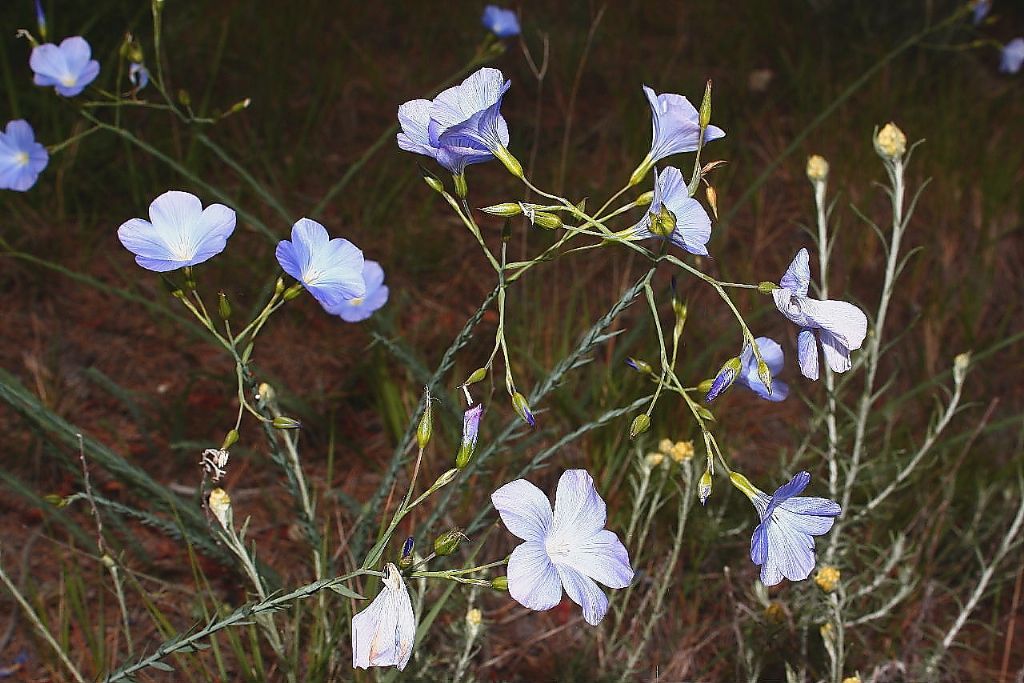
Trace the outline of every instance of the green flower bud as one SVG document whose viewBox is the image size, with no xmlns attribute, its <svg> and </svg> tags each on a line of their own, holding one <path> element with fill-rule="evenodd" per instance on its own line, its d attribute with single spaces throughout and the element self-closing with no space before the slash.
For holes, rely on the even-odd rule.
<svg viewBox="0 0 1024 683">
<path fill-rule="evenodd" d="M 220 450 L 225 451 L 227 450 L 239 440 L 239 434 L 237 430 L 231 428 L 227 433 L 222 443 Z"/>
<path fill-rule="evenodd" d="M 712 478 L 710 470 L 706 469 L 699 481 L 698 488 L 698 494 L 701 504 L 705 505 L 708 498 L 712 491 Z"/>
<path fill-rule="evenodd" d="M 442 557 L 449 555 L 455 552 L 463 540 L 469 540 L 459 529 L 452 529 L 442 534 L 436 538 L 433 545 L 435 554 Z"/>
<path fill-rule="evenodd" d="M 514 202 L 507 202 L 486 207 L 480 210 L 491 215 L 505 217 L 514 217 L 522 214 L 523 212 L 521 204 Z"/>
<path fill-rule="evenodd" d="M 230 304 L 225 293 L 222 291 L 218 293 L 218 310 L 220 317 L 224 320 L 228 320 L 230 317 L 232 312 Z"/>
<path fill-rule="evenodd" d="M 468 185 L 464 173 L 456 175 L 453 175 L 454 187 L 456 196 L 462 199 L 466 198 L 468 195 Z"/>
<path fill-rule="evenodd" d="M 501 591 L 508 592 L 508 580 L 507 576 L 499 576 L 491 580 L 491 587 L 496 590 Z"/>
<path fill-rule="evenodd" d="M 634 439 L 641 434 L 645 432 L 650 428 L 651 422 L 649 415 L 643 413 L 636 416 L 631 424 L 630 433 L 630 438 Z"/>
<path fill-rule="evenodd" d="M 417 428 L 416 436 L 418 448 L 422 450 L 426 448 L 432 436 L 432 402 L 429 389 L 426 389 L 424 400 L 424 410 Z"/>
<path fill-rule="evenodd" d="M 760 380 L 765 386 L 770 396 L 772 392 L 772 379 L 770 371 L 766 363 L 763 360 L 758 362 L 758 375 Z"/>
<path fill-rule="evenodd" d="M 297 429 L 301 427 L 301 423 L 295 419 L 285 416 L 278 416 L 273 419 L 272 424 L 274 428 L 284 430 L 293 429 Z"/>
<path fill-rule="evenodd" d="M 767 281 L 761 281 L 757 286 L 757 291 L 763 294 L 771 295 L 774 290 L 781 289 L 779 285 L 773 282 Z"/>
<path fill-rule="evenodd" d="M 508 149 L 502 146 L 492 152 L 496 158 L 498 158 L 510 173 L 516 177 L 522 179 L 524 175 L 521 163 L 514 157 Z"/>
<path fill-rule="evenodd" d="M 958 385 L 962 384 L 965 379 L 970 363 L 971 356 L 970 352 L 966 352 L 957 355 L 954 360 L 953 371 L 954 382 Z"/>
<path fill-rule="evenodd" d="M 515 411 L 529 426 L 534 427 L 536 423 L 535 419 L 525 397 L 517 391 L 512 395 L 512 404 Z"/>
<path fill-rule="evenodd" d="M 275 283 L 275 287 L 274 294 L 280 296 L 284 292 L 285 288 L 285 283 L 283 278 L 279 277 Z"/>
<path fill-rule="evenodd" d="M 702 130 L 707 128 L 710 123 L 711 115 L 711 100 L 712 80 L 707 80 L 706 87 L 699 112 L 699 122 Z"/>
<path fill-rule="evenodd" d="M 653 200 L 654 196 L 654 191 L 647 191 L 642 194 L 637 198 L 635 202 L 637 206 L 646 206 L 651 204 Z"/>
<path fill-rule="evenodd" d="M 485 379 L 487 375 L 487 370 L 484 366 L 474 371 L 464 383 L 464 385 L 471 385 L 479 382 Z"/>
<path fill-rule="evenodd" d="M 552 213 L 544 212 L 535 212 L 533 216 L 533 224 L 545 229 L 558 229 L 564 226 L 560 217 Z"/>
<path fill-rule="evenodd" d="M 298 297 L 302 293 L 303 289 L 302 283 L 296 283 L 284 291 L 283 298 L 286 301 L 290 301 Z"/>
<path fill-rule="evenodd" d="M 191 105 L 191 98 L 190 93 L 185 89 L 183 88 L 178 90 L 177 97 L 179 103 L 183 106 L 187 107 Z"/>
<path fill-rule="evenodd" d="M 697 391 L 702 394 L 706 394 L 710 390 L 714 383 L 714 379 L 706 379 L 700 383 L 697 387 Z"/>
</svg>

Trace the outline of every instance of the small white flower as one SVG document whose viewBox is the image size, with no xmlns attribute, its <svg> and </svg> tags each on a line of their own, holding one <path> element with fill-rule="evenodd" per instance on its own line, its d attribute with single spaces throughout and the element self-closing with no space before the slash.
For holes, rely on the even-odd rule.
<svg viewBox="0 0 1024 683">
<path fill-rule="evenodd" d="M 585 470 L 568 470 L 559 479 L 553 513 L 547 497 L 533 483 L 520 479 L 506 484 L 492 494 L 491 499 L 509 531 L 525 541 L 514 549 L 509 559 L 507 571 L 509 593 L 518 602 L 529 609 L 546 611 L 561 602 L 563 587 L 573 601 L 582 607 L 584 619 L 591 625 L 597 625 L 608 611 L 608 598 L 595 581 L 611 588 L 626 588 L 635 576 L 626 549 L 614 532 L 605 529 L 606 505 L 596 490 L 591 476 Z"/>
<path fill-rule="evenodd" d="M 398 568 L 389 562 L 384 569 L 383 588 L 369 606 L 353 617 L 352 630 L 353 667 L 366 669 L 372 666 L 395 666 L 402 671 L 410 660 L 416 633 L 416 622 L 410 597 Z"/>
</svg>

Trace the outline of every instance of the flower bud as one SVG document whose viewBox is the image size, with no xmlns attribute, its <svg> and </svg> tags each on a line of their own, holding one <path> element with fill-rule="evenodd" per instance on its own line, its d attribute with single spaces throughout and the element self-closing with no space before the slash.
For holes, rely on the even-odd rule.
<svg viewBox="0 0 1024 683">
<path fill-rule="evenodd" d="M 698 484 L 698 493 L 699 499 L 702 505 L 705 505 L 712 491 L 712 477 L 710 469 L 706 469 L 704 473 L 701 477 Z"/>
<path fill-rule="evenodd" d="M 461 199 L 465 199 L 468 195 L 468 186 L 464 172 L 453 176 L 455 195 Z"/>
<path fill-rule="evenodd" d="M 500 145 L 497 149 L 491 150 L 492 154 L 502 163 L 511 174 L 520 179 L 524 178 L 524 175 L 521 163 L 514 157 L 508 149 Z"/>
<path fill-rule="evenodd" d="M 773 282 L 767 281 L 761 281 L 757 286 L 757 291 L 762 294 L 771 295 L 774 290 L 781 289 L 779 285 Z"/>
<path fill-rule="evenodd" d="M 529 426 L 534 427 L 536 423 L 535 417 L 532 413 L 525 397 L 517 391 L 512 395 L 512 404 L 515 411 Z"/>
<path fill-rule="evenodd" d="M 508 592 L 508 580 L 507 576 L 499 576 L 491 580 L 491 588 L 500 591 Z"/>
<path fill-rule="evenodd" d="M 293 429 L 297 429 L 301 427 L 301 423 L 297 420 L 286 416 L 278 416 L 273 419 L 272 426 L 276 429 L 286 430 Z"/>
<path fill-rule="evenodd" d="M 875 147 L 880 156 L 893 160 L 900 158 L 905 154 L 907 139 L 902 130 L 894 123 L 890 122 L 885 125 L 877 134 L 875 138 Z"/>
<path fill-rule="evenodd" d="M 630 428 L 630 438 L 634 439 L 641 434 L 649 430 L 651 423 L 650 417 L 645 413 L 641 413 L 634 418 Z"/>
<path fill-rule="evenodd" d="M 208 500 L 208 505 L 211 512 L 225 531 L 231 531 L 232 517 L 231 499 L 227 492 L 221 488 L 216 488 L 211 491 Z"/>
<path fill-rule="evenodd" d="M 191 105 L 191 98 L 190 93 L 185 89 L 183 88 L 178 90 L 177 97 L 178 102 L 183 106 L 188 107 Z"/>
<path fill-rule="evenodd" d="M 649 228 L 652 234 L 662 237 L 667 237 L 672 234 L 676 226 L 676 216 L 663 203 L 658 212 L 649 212 L 650 224 Z"/>
<path fill-rule="evenodd" d="M 665 438 L 659 442 L 658 447 L 658 451 L 663 454 L 668 454 L 671 450 L 674 444 L 671 439 Z"/>
<path fill-rule="evenodd" d="M 452 529 L 442 534 L 436 538 L 433 545 L 435 554 L 442 557 L 450 555 L 456 551 L 463 540 L 469 540 L 459 529 Z"/>
<path fill-rule="evenodd" d="M 67 502 L 66 498 L 58 494 L 47 494 L 43 496 L 43 500 L 51 505 L 58 508 L 62 508 L 67 506 Z"/>
<path fill-rule="evenodd" d="M 424 402 L 425 401 L 423 413 L 417 427 L 416 437 L 419 450 L 425 449 L 429 442 L 432 435 L 432 403 L 429 388 L 425 390 Z"/>
<path fill-rule="evenodd" d="M 547 212 L 538 211 L 533 214 L 532 220 L 533 224 L 545 229 L 553 230 L 563 227 L 563 223 L 560 217 L 555 214 Z"/>
<path fill-rule="evenodd" d="M 227 320 L 230 318 L 232 311 L 230 304 L 225 293 L 222 291 L 218 293 L 218 311 L 220 316 L 223 320 Z"/>
<path fill-rule="evenodd" d="M 829 171 L 829 164 L 821 155 L 813 155 L 808 158 L 806 166 L 806 173 L 808 180 L 814 183 L 826 181 Z"/>
<path fill-rule="evenodd" d="M 225 112 L 220 117 L 222 119 L 247 109 L 251 104 L 251 98 L 246 98 L 239 101 L 234 104 Z"/>
<path fill-rule="evenodd" d="M 486 378 L 487 374 L 487 370 L 484 366 L 474 371 L 468 378 L 464 383 L 464 385 L 471 385 L 479 382 Z"/>
<path fill-rule="evenodd" d="M 757 370 L 759 378 L 766 388 L 769 395 L 772 395 L 772 379 L 770 371 L 765 361 L 762 360 L 758 362 Z"/>
<path fill-rule="evenodd" d="M 646 454 L 644 462 L 647 467 L 653 469 L 663 464 L 665 460 L 665 456 L 662 453 L 653 452 Z"/>
<path fill-rule="evenodd" d="M 651 204 L 653 200 L 654 196 L 654 191 L 648 191 L 643 193 L 637 198 L 635 202 L 637 206 L 646 206 Z"/>
<path fill-rule="evenodd" d="M 712 384 L 705 397 L 706 402 L 711 402 L 732 385 L 738 375 L 742 365 L 740 357 L 733 357 L 722 366 L 714 379 Z"/>
<path fill-rule="evenodd" d="M 272 386 L 265 382 L 263 382 L 257 387 L 256 400 L 265 404 L 273 403 L 276 398 L 276 393 Z"/>
<path fill-rule="evenodd" d="M 695 409 L 698 416 L 702 419 L 708 421 L 713 421 L 715 420 L 714 416 L 711 411 L 703 406 L 697 405 Z"/>
<path fill-rule="evenodd" d="M 440 475 L 434 483 L 431 488 L 435 490 L 447 485 L 453 481 L 460 470 L 453 468 Z"/>
<path fill-rule="evenodd" d="M 517 216 L 523 213 L 522 204 L 514 202 L 505 202 L 480 209 L 484 212 L 491 215 L 503 217 L 512 217 Z"/>
<path fill-rule="evenodd" d="M 694 456 L 695 450 L 692 441 L 676 442 L 670 450 L 669 455 L 675 463 L 680 464 L 689 460 Z"/>
<path fill-rule="evenodd" d="M 712 82 L 710 79 L 706 82 L 706 86 L 699 112 L 699 122 L 702 130 L 707 128 L 710 123 L 711 115 L 711 96 Z"/>
<path fill-rule="evenodd" d="M 717 220 L 719 216 L 718 214 L 717 193 L 713 186 L 707 185 L 705 190 L 706 198 L 713 212 L 715 219 Z"/>
<path fill-rule="evenodd" d="M 483 411 L 483 404 L 478 404 L 465 411 L 464 416 L 464 421 L 461 445 L 456 457 L 455 465 L 457 469 L 462 469 L 466 467 L 474 454 L 478 438 L 479 425 Z"/>
<path fill-rule="evenodd" d="M 653 375 L 654 371 L 653 367 L 648 363 L 644 361 L 630 357 L 628 357 L 625 362 L 625 363 L 634 370 L 642 374 Z"/>
<path fill-rule="evenodd" d="M 286 301 L 290 301 L 298 297 L 302 293 L 303 289 L 303 285 L 300 283 L 296 283 L 284 291 L 283 298 Z"/>
<path fill-rule="evenodd" d="M 411 536 L 405 540 L 400 558 L 397 565 L 402 569 L 406 569 L 412 565 L 413 561 L 413 553 L 415 545 L 415 538 Z"/>
<path fill-rule="evenodd" d="M 825 565 L 820 568 L 817 572 L 814 580 L 820 589 L 826 593 L 831 593 L 837 589 L 841 575 L 839 569 L 833 566 Z"/>
<path fill-rule="evenodd" d="M 706 379 L 696 386 L 696 390 L 700 393 L 706 394 L 711 388 L 714 382 L 714 379 Z"/>
<path fill-rule="evenodd" d="M 277 282 L 276 280 L 274 294 L 280 296 L 284 292 L 285 288 L 285 283 L 283 277 L 278 277 Z"/>
<path fill-rule="evenodd" d="M 970 364 L 970 360 L 971 356 L 970 352 L 966 352 L 957 355 L 954 359 L 953 372 L 954 382 L 959 385 L 963 383 Z"/>
<path fill-rule="evenodd" d="M 475 636 L 479 629 L 482 623 L 482 612 L 477 608 L 472 608 L 467 611 L 465 619 L 466 619 L 467 626 L 473 636 Z"/>
<path fill-rule="evenodd" d="M 222 451 L 226 451 L 233 445 L 238 441 L 239 435 L 238 431 L 234 429 L 230 429 L 227 433 L 222 443 L 220 450 Z"/>
</svg>

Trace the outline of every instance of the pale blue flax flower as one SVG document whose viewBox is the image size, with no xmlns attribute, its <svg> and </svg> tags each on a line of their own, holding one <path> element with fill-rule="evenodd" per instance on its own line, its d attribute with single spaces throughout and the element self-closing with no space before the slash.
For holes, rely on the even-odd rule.
<svg viewBox="0 0 1024 683">
<path fill-rule="evenodd" d="M 685 96 L 668 93 L 659 95 L 652 89 L 644 84 L 643 89 L 652 110 L 653 132 L 651 150 L 631 177 L 630 185 L 638 184 L 658 161 L 672 155 L 694 151 L 698 148 L 700 139 L 700 117 L 698 111 Z M 705 143 L 724 137 L 726 133 L 718 126 L 708 125 L 703 138 Z"/>
<path fill-rule="evenodd" d="M 134 218 L 123 223 L 118 230 L 118 238 L 126 249 L 135 254 L 138 265 L 151 271 L 165 272 L 202 263 L 223 251 L 236 223 L 236 216 L 233 210 L 221 204 L 212 204 L 204 209 L 197 196 L 181 191 L 167 191 L 152 201 L 149 208 L 149 220 Z"/>
<path fill-rule="evenodd" d="M 972 13 L 972 23 L 976 26 L 980 24 L 990 12 L 992 4 L 991 0 L 975 0 L 973 4 Z"/>
<path fill-rule="evenodd" d="M 389 288 L 384 283 L 384 271 L 378 262 L 365 259 L 362 273 L 365 284 L 365 296 L 345 299 L 327 307 L 327 312 L 340 317 L 347 322 L 360 322 L 367 319 L 376 311 L 385 305 L 389 297 Z"/>
<path fill-rule="evenodd" d="M 735 383 L 745 386 L 763 399 L 776 402 L 784 401 L 788 395 L 788 384 L 774 379 L 784 368 L 784 356 L 781 346 L 775 341 L 767 337 L 757 337 L 755 342 L 768 368 L 772 378 L 772 387 L 771 394 L 759 376 L 757 359 L 748 343 L 740 354 L 741 367 Z"/>
<path fill-rule="evenodd" d="M 34 84 L 41 86 L 54 86 L 57 93 L 66 97 L 76 96 L 97 77 L 100 68 L 99 63 L 91 58 L 91 49 L 89 43 L 80 36 L 66 38 L 58 45 L 48 43 L 36 46 L 30 55 L 30 66 L 34 74 Z"/>
<path fill-rule="evenodd" d="M 387 563 L 384 568 L 383 588 L 368 607 L 356 614 L 352 620 L 353 668 L 362 668 L 394 666 L 403 671 L 411 658 L 416 632 L 415 616 L 409 594 L 399 570 L 393 563 Z"/>
<path fill-rule="evenodd" d="M 805 248 L 799 251 L 780 281 L 781 287 L 772 291 L 776 306 L 783 315 L 801 328 L 798 338 L 798 360 L 803 376 L 815 381 L 819 375 L 818 347 L 819 342 L 827 365 L 836 373 L 845 372 L 851 368 L 850 352 L 861 347 L 867 331 L 867 318 L 861 309 L 847 302 L 831 300 L 819 300 L 808 297 L 810 278 L 809 255 Z"/>
<path fill-rule="evenodd" d="M 132 85 L 135 92 L 139 92 L 146 87 L 149 81 L 149 73 L 145 66 L 140 63 L 132 62 L 129 67 L 128 74 L 129 81 Z"/>
<path fill-rule="evenodd" d="M 34 132 L 30 125 L 24 120 L 8 121 L 5 131 L 0 132 L 0 189 L 4 189 L 23 192 L 31 188 L 47 165 L 49 157 L 47 150 L 42 144 L 35 141 Z"/>
<path fill-rule="evenodd" d="M 711 220 L 699 201 L 689 196 L 687 185 L 680 171 L 674 167 L 667 167 L 659 173 L 655 170 L 654 197 L 648 211 L 638 224 L 629 230 L 630 239 L 643 239 L 654 237 L 668 239 L 677 246 L 691 253 L 704 256 L 708 255 L 706 245 L 711 235 Z"/>
<path fill-rule="evenodd" d="M 1001 61 L 999 70 L 1004 73 L 1014 74 L 1018 72 L 1024 64 L 1024 38 L 1019 37 L 1012 40 L 1003 47 L 1001 54 Z"/>
<path fill-rule="evenodd" d="M 525 542 L 516 547 L 509 558 L 507 570 L 509 594 L 519 603 L 532 610 L 547 610 L 561 602 L 563 586 L 571 600 L 582 607 L 584 619 L 591 625 L 597 625 L 608 611 L 608 599 L 596 582 L 611 588 L 626 588 L 635 576 L 626 549 L 614 532 L 605 529 L 607 506 L 596 490 L 592 477 L 585 470 L 568 470 L 559 479 L 553 513 L 547 497 L 533 483 L 520 479 L 506 484 L 492 494 L 491 499 L 503 522 L 510 532 Z"/>
<path fill-rule="evenodd" d="M 456 176 L 461 176 L 467 165 L 485 162 L 498 157 L 507 165 L 506 158 L 512 158 L 507 149 L 509 134 L 507 124 L 500 112 L 502 100 L 510 85 L 499 70 L 485 67 L 472 74 L 461 84 L 444 90 L 433 101 L 422 99 L 409 101 L 400 106 L 398 116 L 402 130 L 397 136 L 398 146 L 405 150 L 431 157 Z"/>
<path fill-rule="evenodd" d="M 276 257 L 283 270 L 302 284 L 329 313 L 344 300 L 367 296 L 367 288 L 363 278 L 364 259 L 362 251 L 349 241 L 341 238 L 330 238 L 324 226 L 310 219 L 301 218 L 293 226 L 290 240 L 281 240 L 276 249 Z"/>
<path fill-rule="evenodd" d="M 520 34 L 520 26 L 516 13 L 512 10 L 502 8 L 495 5 L 486 5 L 481 19 L 483 26 L 500 38 L 512 37 Z"/>
<path fill-rule="evenodd" d="M 815 565 L 815 536 L 823 535 L 831 529 L 835 519 L 841 512 L 841 506 L 827 498 L 799 496 L 810 483 L 810 474 L 802 471 L 769 496 L 755 487 L 743 475 L 733 472 L 731 482 L 751 500 L 761 519 L 751 538 L 751 560 L 761 568 L 760 579 L 765 586 L 777 585 L 783 578 L 799 582 L 809 576 Z"/>
</svg>

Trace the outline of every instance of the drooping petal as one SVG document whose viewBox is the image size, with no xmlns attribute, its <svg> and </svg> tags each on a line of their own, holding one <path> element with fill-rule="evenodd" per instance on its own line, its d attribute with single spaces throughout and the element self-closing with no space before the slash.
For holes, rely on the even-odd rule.
<svg viewBox="0 0 1024 683">
<path fill-rule="evenodd" d="M 616 534 L 609 530 L 601 530 L 597 534 L 570 547 L 569 552 L 561 558 L 560 562 L 610 588 L 620 589 L 629 586 L 632 581 L 634 573 L 629 560 L 628 552 Z"/>
<path fill-rule="evenodd" d="M 751 539 L 751 550 L 750 554 L 752 562 L 757 565 L 762 565 L 766 562 L 768 555 L 768 540 L 765 522 L 761 522 L 756 527 Z"/>
<path fill-rule="evenodd" d="M 402 671 L 411 657 L 416 632 L 415 617 L 409 594 L 400 573 L 395 565 L 389 563 L 385 568 L 384 584 L 381 591 L 368 607 L 353 617 L 352 627 L 353 667 L 367 669 L 372 666 L 395 666 Z"/>
<path fill-rule="evenodd" d="M 566 540 L 571 547 L 572 543 L 569 539 L 573 540 L 591 537 L 604 527 L 606 519 L 606 504 L 597 492 L 592 477 L 586 470 L 578 469 L 565 471 L 560 478 L 557 487 L 553 519 L 549 533 L 550 537 Z"/>
<path fill-rule="evenodd" d="M 815 564 L 814 543 L 811 537 L 775 521 L 771 521 L 766 526 L 769 547 L 767 560 L 764 566 L 774 565 L 783 576 L 791 581 L 800 581 L 806 579 L 813 569 Z"/>
<path fill-rule="evenodd" d="M 552 522 L 552 509 L 547 497 L 533 484 L 523 479 L 519 479 L 504 485 L 491 494 L 491 499 L 503 522 L 510 532 L 522 540 L 542 543 Z"/>
<path fill-rule="evenodd" d="M 803 375 L 810 380 L 817 380 L 819 376 L 818 352 L 817 343 L 814 331 L 807 329 L 802 329 L 798 336 L 798 361 Z"/>
<path fill-rule="evenodd" d="M 832 333 L 850 350 L 859 349 L 867 333 L 867 318 L 863 311 L 856 306 L 844 301 L 806 299 L 800 303 L 804 314 L 818 326 Z"/>
<path fill-rule="evenodd" d="M 582 608 L 584 619 L 590 625 L 598 625 L 608 611 L 608 598 L 592 578 L 586 576 L 567 564 L 560 563 L 555 565 L 561 583 L 570 599 Z"/>
<path fill-rule="evenodd" d="M 778 523 L 792 529 L 797 532 L 811 536 L 817 536 L 827 533 L 833 526 L 837 512 L 830 514 L 810 514 L 799 512 L 790 505 L 793 501 L 809 500 L 806 498 L 796 498 L 785 502 L 776 508 L 774 514 Z M 838 505 L 826 499 L 814 499 L 829 503 L 838 509 Z"/>
<path fill-rule="evenodd" d="M 562 584 L 557 570 L 550 560 L 542 543 L 528 541 L 516 547 L 510 555 L 507 570 L 508 587 L 511 597 L 528 609 L 539 611 L 550 609 L 560 602 L 562 593 Z"/>
<path fill-rule="evenodd" d="M 810 474 L 805 471 L 801 471 L 791 478 L 791 480 L 777 489 L 771 496 L 772 499 L 766 514 L 770 514 L 773 509 L 783 502 L 800 494 L 806 489 L 810 482 Z"/>
<path fill-rule="evenodd" d="M 847 372 L 852 366 L 850 351 L 837 337 L 827 330 L 822 329 L 818 331 L 818 335 L 824 355 L 826 363 L 832 371 L 839 373 Z"/>
<path fill-rule="evenodd" d="M 801 248 L 798 252 L 782 277 L 780 281 L 780 285 L 801 297 L 807 296 L 810 280 L 809 254 L 807 248 Z"/>
<path fill-rule="evenodd" d="M 675 207 L 666 203 L 676 216 L 676 227 L 671 237 L 671 241 L 678 246 L 691 253 L 704 256 L 709 255 L 706 245 L 711 236 L 711 220 L 703 206 L 699 201 L 693 198 L 687 197 Z"/>
<path fill-rule="evenodd" d="M 652 110 L 652 126 L 653 130 L 651 151 L 649 157 L 652 163 L 675 154 L 693 151 L 697 149 L 700 137 L 699 113 L 686 97 L 669 93 L 659 95 L 645 84 L 643 90 Z M 725 136 L 725 132 L 718 127 L 709 125 L 705 132 L 704 141 L 708 142 Z"/>
</svg>

